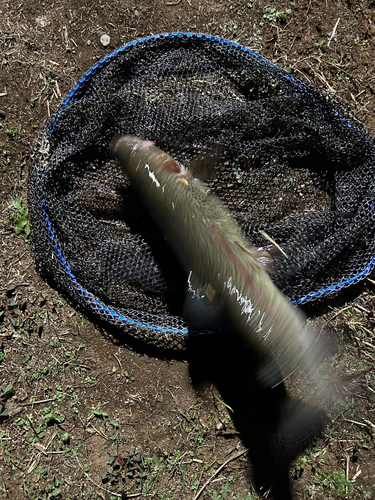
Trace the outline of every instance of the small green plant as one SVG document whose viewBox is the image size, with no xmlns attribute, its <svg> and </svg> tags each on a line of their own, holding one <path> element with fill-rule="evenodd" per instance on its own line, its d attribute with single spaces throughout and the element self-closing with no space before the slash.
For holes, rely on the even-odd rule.
<svg viewBox="0 0 375 500">
<path fill-rule="evenodd" d="M 154 469 L 156 473 L 159 470 L 164 469 L 165 466 L 163 457 L 159 457 L 156 455 L 154 455 L 152 459 L 153 465 L 154 463 Z"/>
<path fill-rule="evenodd" d="M 35 107 L 35 104 L 38 99 L 38 97 L 31 97 L 29 100 L 30 107 L 33 108 Z"/>
<path fill-rule="evenodd" d="M 21 364 L 24 365 L 28 363 L 31 359 L 32 358 L 32 354 L 31 353 L 27 353 L 21 361 Z"/>
<path fill-rule="evenodd" d="M 352 483 L 346 479 L 345 471 L 333 471 L 333 472 L 324 477 L 322 474 L 316 474 L 313 478 L 314 483 L 322 485 L 322 486 L 334 491 L 335 495 L 340 496 L 351 493 L 353 489 Z"/>
<path fill-rule="evenodd" d="M 125 473 L 124 473 L 128 480 L 134 480 L 136 484 L 140 485 L 144 484 L 147 478 L 147 471 L 149 467 L 153 462 L 154 459 L 146 458 L 142 452 L 136 448 L 132 448 L 127 454 L 127 456 L 118 458 L 119 464 L 124 467 Z"/>
<path fill-rule="evenodd" d="M 15 210 L 15 215 L 11 219 L 15 224 L 15 230 L 16 234 L 25 233 L 27 238 L 30 234 L 30 228 L 29 217 L 27 209 L 23 205 L 22 198 L 13 198 L 13 206 Z"/>
<path fill-rule="evenodd" d="M 55 424 L 59 424 L 65 421 L 65 416 L 61 415 L 57 409 L 55 412 L 56 413 L 52 413 L 50 408 L 44 408 L 45 418 L 47 426 L 51 426 Z"/>
<path fill-rule="evenodd" d="M 41 423 L 38 424 L 34 422 L 30 416 L 26 414 L 27 419 L 24 423 L 30 426 L 32 430 L 33 434 L 28 439 L 29 443 L 32 443 L 41 442 L 45 435 L 44 432 L 46 428 L 46 425 Z"/>
<path fill-rule="evenodd" d="M 51 72 L 49 72 L 45 77 L 43 83 L 46 88 L 46 89 L 50 89 L 55 85 L 58 80 L 58 77 L 54 74 Z"/>
<path fill-rule="evenodd" d="M 216 489 L 213 493 L 212 498 L 216 500 L 225 500 L 230 492 L 230 487 L 229 483 L 225 483 L 220 489 L 220 492 L 217 492 Z"/>
<path fill-rule="evenodd" d="M 115 464 L 116 457 L 112 456 L 108 458 L 107 463 L 109 466 L 104 474 L 102 474 L 102 483 L 105 484 L 109 483 L 109 484 L 113 486 L 117 484 L 119 480 L 119 473 L 121 469 L 120 465 L 119 464 Z"/>
<path fill-rule="evenodd" d="M 5 131 L 8 136 L 13 139 L 15 138 L 17 134 L 20 134 L 21 130 L 21 128 L 12 129 L 8 128 Z"/>
<path fill-rule="evenodd" d="M 365 500 L 373 498 L 372 497 L 372 493 L 369 491 L 363 491 L 363 497 Z"/>
<path fill-rule="evenodd" d="M 104 420 L 108 417 L 108 414 L 100 409 L 102 403 L 100 401 L 95 408 L 90 411 L 98 418 L 100 418 Z"/>
<path fill-rule="evenodd" d="M 59 479 L 57 478 L 52 479 L 54 480 L 49 481 L 49 482 L 46 487 L 46 491 L 48 495 L 47 498 L 49 500 L 59 500 L 61 497 L 61 490 L 60 486 L 64 484 L 65 481 L 64 478 Z"/>
<path fill-rule="evenodd" d="M 301 477 L 307 463 L 307 458 L 305 457 L 301 457 L 296 461 L 295 468 L 294 476 L 295 478 L 299 478 Z"/>
<path fill-rule="evenodd" d="M 284 21 L 291 12 L 291 9 L 286 9 L 286 11 L 277 11 L 276 8 L 267 6 L 263 10 L 263 18 L 271 22 L 275 23 L 279 21 Z"/>
<path fill-rule="evenodd" d="M 318 48 L 322 47 L 322 46 L 325 42 L 324 38 L 323 40 L 319 41 L 321 42 L 316 42 L 315 41 L 314 46 Z"/>
</svg>

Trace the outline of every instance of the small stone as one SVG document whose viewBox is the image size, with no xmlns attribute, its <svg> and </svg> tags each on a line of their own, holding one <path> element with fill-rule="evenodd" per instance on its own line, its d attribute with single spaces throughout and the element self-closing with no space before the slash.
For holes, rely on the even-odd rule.
<svg viewBox="0 0 375 500">
<path fill-rule="evenodd" d="M 110 36 L 106 34 L 105 34 L 101 36 L 100 41 L 104 47 L 108 46 L 110 43 Z"/>
</svg>

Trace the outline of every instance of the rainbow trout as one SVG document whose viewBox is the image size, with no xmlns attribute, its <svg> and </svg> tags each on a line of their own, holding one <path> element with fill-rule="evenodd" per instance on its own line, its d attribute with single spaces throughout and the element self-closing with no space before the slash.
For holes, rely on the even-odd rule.
<svg viewBox="0 0 375 500">
<path fill-rule="evenodd" d="M 206 294 L 210 300 L 219 300 L 235 331 L 242 339 L 245 346 L 255 350 L 265 361 L 259 375 L 262 382 L 270 386 L 275 386 L 283 380 L 274 360 L 285 377 L 300 367 L 309 372 L 315 369 L 320 353 L 315 335 L 304 326 L 304 318 L 300 311 L 288 304 L 286 299 L 273 283 L 267 273 L 258 261 L 257 249 L 251 247 L 227 209 L 203 182 L 196 178 L 176 161 L 149 141 L 144 141 L 132 136 L 120 135 L 113 138 L 109 147 L 111 156 L 118 159 L 123 170 L 129 175 L 153 217 L 157 222 L 184 268 L 194 276 L 197 281 L 206 285 Z"/>
</svg>

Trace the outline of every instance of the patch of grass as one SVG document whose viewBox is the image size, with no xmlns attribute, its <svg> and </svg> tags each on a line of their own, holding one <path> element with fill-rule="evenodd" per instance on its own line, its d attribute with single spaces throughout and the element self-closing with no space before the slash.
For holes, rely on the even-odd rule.
<svg viewBox="0 0 375 500">
<path fill-rule="evenodd" d="M 353 490 L 353 486 L 351 482 L 347 480 L 344 471 L 334 471 L 326 475 L 320 472 L 314 475 L 313 482 L 320 485 L 333 491 L 335 495 L 340 496 L 346 495 L 350 495 Z"/>
</svg>

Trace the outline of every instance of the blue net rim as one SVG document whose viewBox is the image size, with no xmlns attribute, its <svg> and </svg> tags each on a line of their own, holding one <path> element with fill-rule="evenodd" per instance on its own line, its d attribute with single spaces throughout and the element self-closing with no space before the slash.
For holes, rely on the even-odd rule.
<svg viewBox="0 0 375 500">
<path fill-rule="evenodd" d="M 249 56 L 255 58 L 270 67 L 278 69 L 280 75 L 301 89 L 305 89 L 304 84 L 263 57 L 240 44 L 216 36 L 191 32 L 172 32 L 152 35 L 134 40 L 108 54 L 88 70 L 71 90 L 58 108 L 46 131 L 48 136 L 52 135 L 63 109 L 77 97 L 82 87 L 88 83 L 92 77 L 120 55 L 141 46 L 156 44 L 166 40 L 187 39 L 197 40 L 202 43 L 217 44 L 245 53 Z M 44 223 L 55 255 L 61 267 L 79 293 L 83 295 L 92 308 L 112 322 L 122 325 L 133 326 L 162 334 L 182 336 L 193 334 L 207 334 L 216 332 L 221 329 L 198 331 L 192 331 L 187 328 L 180 329 L 176 328 L 161 327 L 151 324 L 137 321 L 121 313 L 114 308 L 107 306 L 79 283 L 70 269 L 55 235 L 48 213 L 46 201 L 43 197 L 41 198 Z M 357 283 L 362 280 L 372 272 L 375 266 L 375 255 L 364 269 L 356 275 L 341 282 L 308 294 L 302 297 L 289 301 L 294 305 L 303 305 L 328 295 L 336 293 Z M 349 128 L 353 125 L 335 111 L 335 115 Z"/>
</svg>

